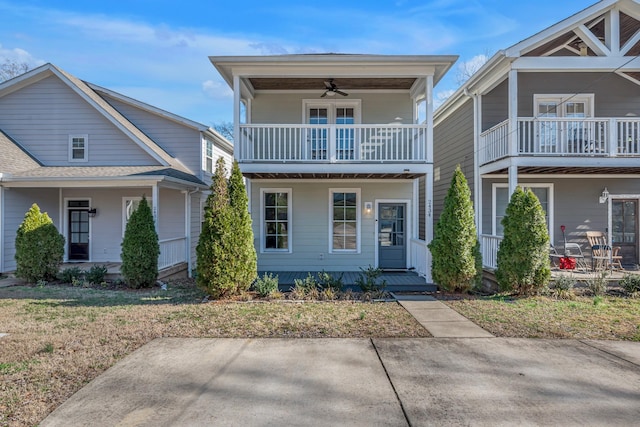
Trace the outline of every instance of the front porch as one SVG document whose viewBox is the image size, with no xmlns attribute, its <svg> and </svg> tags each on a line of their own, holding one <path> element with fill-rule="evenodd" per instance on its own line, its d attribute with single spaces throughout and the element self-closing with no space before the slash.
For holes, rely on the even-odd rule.
<svg viewBox="0 0 640 427">
<path fill-rule="evenodd" d="M 379 282 L 386 281 L 387 285 L 385 289 L 392 292 L 435 292 L 438 287 L 434 284 L 426 283 L 424 277 L 419 276 L 415 271 L 384 271 L 378 280 Z M 287 291 L 295 285 L 295 280 L 303 280 L 310 274 L 317 278 L 319 271 L 304 272 L 296 271 L 261 271 L 257 273 L 261 277 L 266 273 L 278 276 L 279 287 L 281 291 Z M 344 272 L 338 271 L 324 271 L 330 274 L 334 278 L 339 278 L 342 274 L 342 280 L 345 288 L 350 288 L 355 290 L 359 290 L 356 284 L 356 280 L 361 276 L 361 272 L 351 271 Z"/>
</svg>

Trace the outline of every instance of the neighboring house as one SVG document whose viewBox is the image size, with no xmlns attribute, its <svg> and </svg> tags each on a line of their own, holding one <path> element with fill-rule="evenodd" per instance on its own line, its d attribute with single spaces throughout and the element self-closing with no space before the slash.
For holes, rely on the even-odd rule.
<svg viewBox="0 0 640 427">
<path fill-rule="evenodd" d="M 50 216 L 66 240 L 64 262 L 84 261 L 97 263 L 120 262 L 121 243 L 127 219 L 143 195 L 150 201 L 159 236 L 161 252 L 159 263 L 160 269 L 178 265 L 191 268 L 200 231 L 202 205 L 217 156 L 224 156 L 230 162 L 232 158 L 232 145 L 210 128 L 108 90 L 80 80 L 50 63 L 0 84 L 0 272 L 15 271 L 15 234 L 29 207 L 35 203 Z"/>
<path fill-rule="evenodd" d="M 235 156 L 247 181 L 258 259 L 258 269 L 262 271 L 354 271 L 372 266 L 388 269 L 414 269 L 430 282 L 430 261 L 426 245 L 433 233 L 431 208 L 433 172 L 432 135 L 432 89 L 457 58 L 453 56 L 398 56 L 331 54 L 272 56 L 210 57 L 211 62 L 234 91 Z"/>
<path fill-rule="evenodd" d="M 567 241 L 579 243 L 584 251 L 588 249 L 586 230 L 608 232 L 609 243 L 622 248 L 623 263 L 639 264 L 638 205 L 640 198 L 640 36 L 640 6 L 636 0 L 604 0 L 496 54 L 434 113 L 436 219 L 442 210 L 443 200 L 456 164 L 461 165 L 472 187 L 485 266 L 496 267 L 496 253 L 502 234 L 501 223 L 509 197 L 517 185 L 531 188 L 538 197 L 546 213 L 552 244 L 563 247 L 560 225 L 566 226 Z"/>
</svg>

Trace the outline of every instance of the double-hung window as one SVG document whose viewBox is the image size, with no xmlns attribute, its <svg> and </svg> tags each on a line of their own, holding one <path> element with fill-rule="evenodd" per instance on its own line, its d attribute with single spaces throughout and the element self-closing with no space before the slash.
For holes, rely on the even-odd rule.
<svg viewBox="0 0 640 427">
<path fill-rule="evenodd" d="M 68 160 L 71 162 L 84 162 L 88 161 L 88 135 L 69 135 L 69 156 Z"/>
<path fill-rule="evenodd" d="M 330 252 L 334 253 L 345 252 L 359 252 L 360 248 L 360 213 L 359 209 L 360 189 L 330 189 L 330 216 L 329 220 L 330 228 Z"/>
<path fill-rule="evenodd" d="M 213 150 L 214 152 L 213 146 L 213 142 L 207 139 L 205 145 L 205 168 L 206 172 L 213 173 L 214 169 Z"/>
<path fill-rule="evenodd" d="M 499 236 L 504 236 L 504 231 L 502 223 L 510 197 L 507 184 L 493 184 L 493 234 Z M 552 216 L 553 208 L 553 184 L 537 184 L 529 183 L 520 185 L 523 190 L 530 189 L 538 198 L 545 213 L 545 218 L 550 236 L 553 237 L 553 220 Z"/>
<path fill-rule="evenodd" d="M 262 231 L 262 248 L 263 252 L 285 252 L 289 253 L 292 251 L 291 242 L 291 208 L 292 204 L 291 195 L 291 189 L 261 189 L 261 195 L 262 207 L 261 211 L 262 217 L 261 225 Z"/>
</svg>

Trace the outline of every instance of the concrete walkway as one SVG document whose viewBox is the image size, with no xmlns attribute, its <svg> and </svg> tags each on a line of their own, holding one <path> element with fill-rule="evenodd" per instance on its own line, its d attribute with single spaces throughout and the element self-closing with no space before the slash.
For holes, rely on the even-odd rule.
<svg viewBox="0 0 640 427">
<path fill-rule="evenodd" d="M 546 425 L 553 426 L 615 425 L 626 426 L 637 425 L 640 415 L 640 342 L 626 342 L 484 338 L 362 339 L 189 339 L 167 338 L 153 341 L 125 358 L 71 397 L 41 423 L 41 427 L 64 426 L 337 426 L 431 426 L 472 425 L 477 426 Z"/>
<path fill-rule="evenodd" d="M 493 335 L 480 327 L 445 304 L 428 295 L 405 295 L 392 293 L 392 295 L 399 303 L 406 310 L 426 329 L 436 338 L 486 338 L 493 337 Z"/>
</svg>

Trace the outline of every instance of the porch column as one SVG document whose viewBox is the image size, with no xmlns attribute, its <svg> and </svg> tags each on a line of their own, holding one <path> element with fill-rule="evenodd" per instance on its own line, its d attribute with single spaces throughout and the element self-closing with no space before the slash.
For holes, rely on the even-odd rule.
<svg viewBox="0 0 640 427">
<path fill-rule="evenodd" d="M 191 251 L 190 253 L 191 245 L 191 193 L 187 190 L 183 190 L 182 192 L 185 196 L 185 237 L 186 243 L 185 254 L 188 267 L 188 272 L 187 270 L 188 277 L 191 277 L 192 264 L 191 261 Z"/>
<path fill-rule="evenodd" d="M 235 158 L 239 160 L 243 157 L 244 153 L 242 151 L 242 145 L 240 142 L 240 119 L 241 87 L 240 76 L 234 74 L 233 79 L 233 114 L 234 136 L 234 148 L 235 146 L 234 154 Z M 235 152 L 237 149 L 237 155 Z"/>
<path fill-rule="evenodd" d="M 153 206 L 152 210 L 154 222 L 156 233 L 160 234 L 159 233 L 159 210 L 160 206 L 159 193 L 159 189 L 157 184 L 152 184 L 152 206 Z"/>
<path fill-rule="evenodd" d="M 517 70 L 510 70 L 508 78 L 508 136 L 509 156 L 518 156 L 518 137 L 517 130 L 518 122 L 517 124 L 518 112 L 518 77 Z"/>
<path fill-rule="evenodd" d="M 426 156 L 427 162 L 433 164 L 434 159 L 433 156 L 433 85 L 433 76 L 429 74 L 426 78 L 425 91 L 426 123 L 426 141 L 427 145 L 426 150 Z M 433 175 L 429 172 L 429 178 L 433 180 Z M 434 185 L 432 181 L 430 185 Z"/>
<path fill-rule="evenodd" d="M 472 95 L 474 114 L 474 159 L 473 157 L 474 166 L 473 170 L 474 176 L 473 191 L 475 212 L 474 212 L 477 234 L 479 238 L 482 233 L 482 212 L 483 208 L 482 201 L 482 179 L 480 175 L 479 154 L 479 141 L 482 131 L 482 127 L 481 94 L 476 95 Z"/>
<path fill-rule="evenodd" d="M 509 199 L 515 190 L 518 184 L 518 169 L 517 165 L 510 165 L 508 171 L 508 181 L 509 195 Z"/>
<path fill-rule="evenodd" d="M 433 193 L 434 183 L 433 164 L 434 160 L 433 149 L 433 74 L 426 76 L 425 92 L 426 114 L 426 136 L 427 148 L 426 153 L 427 155 L 428 169 L 425 181 L 425 190 L 426 194 L 425 201 L 426 206 L 425 221 L 425 242 L 430 243 L 433 238 L 433 229 L 434 225 L 433 216 Z M 427 249 L 427 265 L 425 278 L 428 284 L 432 282 L 431 265 L 431 254 Z"/>
</svg>

